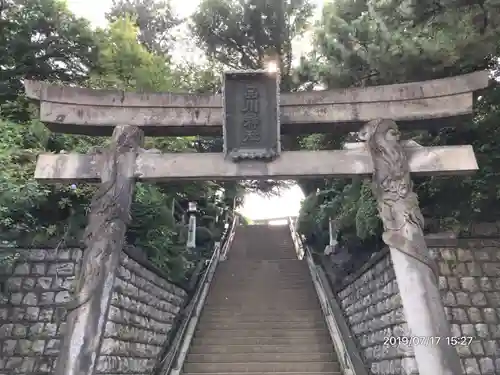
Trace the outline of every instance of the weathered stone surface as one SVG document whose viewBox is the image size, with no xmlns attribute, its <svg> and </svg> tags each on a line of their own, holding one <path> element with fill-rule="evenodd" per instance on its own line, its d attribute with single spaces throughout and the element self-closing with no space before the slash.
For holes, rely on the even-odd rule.
<svg viewBox="0 0 500 375">
<path fill-rule="evenodd" d="M 446 305 L 451 307 L 452 314 L 450 318 L 454 328 L 454 335 L 473 339 L 469 346 L 457 346 L 457 351 L 462 358 L 466 374 L 494 374 L 499 372 L 491 372 L 496 356 L 497 348 L 500 344 L 500 340 L 495 338 L 494 327 L 498 326 L 498 319 L 497 310 L 500 306 L 500 300 L 498 302 L 487 293 L 496 293 L 495 285 L 500 277 L 500 273 L 496 271 L 500 265 L 496 257 L 500 247 L 491 246 L 490 240 L 459 240 L 460 247 L 435 249 L 443 254 L 452 251 L 457 255 L 454 264 L 449 266 L 450 272 L 446 276 L 448 289 L 441 292 Z M 447 299 L 448 293 L 453 293 L 455 300 Z M 442 257 L 451 258 L 447 254 Z M 474 234 L 479 235 L 478 231 Z"/>
<path fill-rule="evenodd" d="M 61 285 L 53 283 L 60 275 L 48 275 L 49 270 L 61 270 L 70 276 L 74 275 L 75 264 L 68 261 L 66 253 L 70 250 L 38 249 L 18 249 L 20 256 L 15 265 L 13 275 L 9 276 L 6 283 L 8 296 L 12 304 L 10 307 L 0 302 L 0 346 L 2 350 L 3 368 L 0 363 L 0 375 L 5 368 L 9 373 L 47 375 L 52 374 L 54 358 L 58 353 L 58 347 L 54 344 L 59 342 L 62 333 L 59 329 L 61 322 L 52 322 L 56 308 L 54 298 L 62 290 Z"/>
<path fill-rule="evenodd" d="M 500 374 L 500 324 L 500 272 L 493 271 L 500 266 L 500 242 L 491 239 L 459 240 L 460 247 L 433 248 L 434 259 L 438 261 L 441 272 L 439 279 L 441 293 L 451 325 L 453 336 L 464 337 L 469 345 L 457 345 L 456 348 L 467 374 L 476 374 L 481 375 Z M 404 315 L 391 319 L 402 308 L 390 310 L 399 303 L 396 284 L 393 289 L 387 288 L 394 276 L 390 259 L 386 256 L 368 269 L 338 293 L 341 305 L 368 365 L 374 374 L 418 374 L 411 349 L 401 347 L 396 351 L 378 349 L 385 337 L 405 335 Z M 400 359 L 401 370 L 392 370 L 390 365 Z"/>
<path fill-rule="evenodd" d="M 182 304 L 183 298 L 177 295 L 163 289 L 157 286 L 153 283 L 130 271 L 130 276 L 127 281 L 121 276 L 122 272 L 118 270 L 118 276 L 114 286 L 120 293 L 143 300 L 147 303 L 153 303 L 157 302 L 147 297 L 154 297 L 159 300 L 160 308 L 162 308 L 164 302 L 167 302 L 174 306 Z"/>
<path fill-rule="evenodd" d="M 173 320 L 175 319 L 175 315 L 171 314 L 163 313 L 156 319 L 150 316 L 141 315 L 112 305 L 110 306 L 109 319 L 113 322 L 131 326 L 141 327 L 145 329 L 161 333 L 168 333 L 172 327 Z"/>
<path fill-rule="evenodd" d="M 166 280 L 140 265 L 134 260 L 122 252 L 121 263 L 123 267 L 119 270 L 126 269 L 130 271 L 155 285 L 160 287 L 162 290 L 181 297 L 181 298 L 185 298 L 187 294 L 183 289 Z M 132 281 L 134 283 L 133 274 L 130 275 Z"/>
<path fill-rule="evenodd" d="M 402 128 L 429 126 L 433 118 L 446 118 L 468 114 L 472 111 L 472 91 L 486 87 L 489 81 L 486 70 L 466 75 L 438 80 L 374 87 L 281 94 L 281 121 L 284 133 L 310 133 L 339 131 L 344 132 L 357 131 L 363 122 L 376 118 L 392 118 L 401 123 Z M 156 93 L 147 94 L 56 86 L 34 81 L 24 81 L 28 96 L 41 101 L 40 117 L 52 130 L 93 135 L 111 135 L 114 125 L 125 124 L 140 126 L 147 135 L 169 136 L 176 135 L 193 135 L 193 130 L 200 135 L 222 134 L 222 101 L 219 95 L 212 96 L 188 94 Z M 446 126 L 444 122 L 436 126 Z"/>
<path fill-rule="evenodd" d="M 60 276 L 64 276 L 68 275 L 71 276 L 75 274 L 74 270 L 75 264 L 71 262 L 63 262 L 65 263 L 60 263 L 52 264 L 49 268 L 47 274 L 49 275 Z"/>
<path fill-rule="evenodd" d="M 397 345 L 391 345 L 386 342 L 390 338 L 406 330 L 404 316 L 390 257 L 386 256 L 380 260 L 338 293 L 343 310 L 366 363 L 373 374 L 401 374 L 401 360 L 411 353 L 411 348 L 407 348 Z"/>
<path fill-rule="evenodd" d="M 158 355 L 161 351 L 171 329 L 175 318 L 184 304 L 187 295 L 184 290 L 164 279 L 155 273 L 139 264 L 123 252 L 120 266 L 117 270 L 111 304 L 105 329 L 105 337 L 98 363 L 98 373 L 109 373 L 116 375 L 124 371 L 124 362 L 131 366 L 126 368 L 129 373 L 147 373 L 151 371 Z M 118 363 L 116 358 L 124 359 L 123 363 Z"/>
<path fill-rule="evenodd" d="M 31 249 L 21 250 L 22 259 L 9 270 L 4 271 L 6 276 L 6 299 L 0 299 L 0 375 L 22 374 L 31 375 L 52 375 L 54 371 L 55 361 L 60 351 L 61 339 L 66 332 L 65 311 L 58 306 L 70 300 L 70 294 L 74 287 L 75 275 L 82 257 L 82 249 Z M 185 291 L 140 265 L 123 253 L 120 274 L 126 278 L 116 277 L 115 293 L 118 306 L 110 306 L 106 328 L 108 337 L 104 341 L 101 355 L 99 359 L 103 373 L 111 375 L 130 375 L 147 373 L 151 371 L 158 355 L 161 351 L 176 316 L 186 297 Z M 118 358 L 123 358 L 129 368 L 114 366 Z"/>
<path fill-rule="evenodd" d="M 101 355 L 114 356 L 128 357 L 137 358 L 155 358 L 160 353 L 163 348 L 162 345 L 149 344 L 145 344 L 134 342 L 117 340 L 108 338 L 104 338 L 101 349 Z"/>
<path fill-rule="evenodd" d="M 280 153 L 279 93 L 279 74 L 271 74 L 265 71 L 243 71 L 239 72 L 224 72 L 223 121 L 224 149 L 227 156 L 234 161 L 249 160 L 269 160 L 275 157 Z"/>
<path fill-rule="evenodd" d="M 164 343 L 168 335 L 159 333 L 153 331 L 149 331 L 138 327 L 128 326 L 108 321 L 106 324 L 105 337 L 118 339 L 119 340 L 134 341 L 139 343 L 148 344 L 160 345 Z"/>
<path fill-rule="evenodd" d="M 128 358 L 130 357 L 103 356 L 99 358 L 96 369 L 97 374 L 117 374 L 121 373 L 130 374 L 135 374 L 133 373 L 142 374 L 147 373 L 147 371 L 152 369 L 156 363 L 156 359 Z"/>
<path fill-rule="evenodd" d="M 316 151 L 284 151 L 279 158 L 266 163 L 250 161 L 236 163 L 224 159 L 222 153 L 166 153 L 158 154 L 143 152 L 139 153 L 136 163 L 135 174 L 138 180 L 145 181 L 200 180 L 214 179 L 223 180 L 257 179 L 290 179 L 297 175 L 304 178 L 333 177 L 350 177 L 356 175 L 370 175 L 373 170 L 372 159 L 365 149 L 353 149 L 351 150 Z M 439 146 L 435 147 L 409 147 L 405 149 L 412 174 L 422 175 L 447 174 L 470 174 L 478 169 L 477 162 L 471 146 Z M 67 181 L 97 181 L 99 177 L 99 157 L 91 154 L 41 154 L 38 158 L 35 173 L 36 180 L 52 183 Z"/>
</svg>

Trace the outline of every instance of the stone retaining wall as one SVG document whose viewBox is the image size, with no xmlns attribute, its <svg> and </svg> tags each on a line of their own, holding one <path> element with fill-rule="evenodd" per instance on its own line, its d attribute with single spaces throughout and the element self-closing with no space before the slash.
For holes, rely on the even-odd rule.
<svg viewBox="0 0 500 375">
<path fill-rule="evenodd" d="M 105 330 L 105 335 L 97 368 L 97 374 L 150 374 L 156 363 L 166 341 L 168 333 L 172 328 L 174 320 L 186 300 L 186 292 L 182 289 L 165 280 L 156 273 L 142 266 L 128 255 L 123 252 L 120 266 L 116 275 L 114 289 Z"/>
<path fill-rule="evenodd" d="M 59 351 L 60 342 L 65 329 L 65 312 L 57 307 L 57 303 L 67 302 L 70 298 L 70 294 L 82 254 L 82 250 L 77 248 L 71 249 L 16 249 L 15 251 L 19 256 L 17 261 L 7 269 L 2 270 L 4 292 L 0 294 L 0 375 L 21 374 L 46 375 L 53 373 L 54 363 Z M 1 251 L 12 252 L 12 249 L 1 249 Z"/>
<path fill-rule="evenodd" d="M 365 362 L 374 374 L 401 374 L 401 368 L 407 369 L 405 374 L 415 374 L 416 364 L 411 348 L 405 348 L 399 345 L 392 345 L 386 341 L 391 337 L 397 337 L 405 335 L 408 330 L 403 311 L 397 283 L 388 250 L 383 250 L 375 255 L 360 271 L 347 279 L 344 287 L 338 293 L 339 302 Z"/>
<path fill-rule="evenodd" d="M 447 316 L 452 326 L 452 335 L 459 337 L 472 337 L 472 341 L 463 339 L 466 345 L 456 345 L 466 372 L 469 375 L 500 375 L 500 239 L 449 239 L 429 238 L 428 245 L 440 268 L 440 286 Z M 383 345 L 387 337 L 405 335 L 408 331 L 401 305 L 401 302 L 389 253 L 386 249 L 377 254 L 358 272 L 347 280 L 345 285 L 338 293 L 338 298 L 365 361 L 373 374 L 395 375 L 400 374 L 418 374 L 412 348 L 399 345 Z"/>
<path fill-rule="evenodd" d="M 31 375 L 47 375 L 52 374 L 62 338 L 65 332 L 65 310 L 57 304 L 69 301 L 83 251 L 77 247 L 70 249 L 14 249 L 20 256 L 12 266 L 0 271 L 0 281 L 3 276 L 4 292 L 0 294 L 0 375 L 22 374 Z M 146 261 L 142 260 L 131 247 L 123 250 L 120 267 L 117 271 L 111 304 L 108 315 L 103 343 L 96 370 L 100 374 L 150 374 L 162 350 L 173 322 L 185 302 L 187 296 L 184 290 L 168 281 L 162 274 Z M 0 251 L 14 251 L 11 249 L 0 249 Z"/>
<path fill-rule="evenodd" d="M 471 345 L 457 345 L 457 349 L 461 357 L 467 374 L 500 374 L 500 240 L 488 239 L 463 239 L 456 241 L 451 241 L 431 250 L 440 267 L 440 287 L 447 315 L 451 325 L 453 336 L 466 337 L 473 337 Z"/>
</svg>

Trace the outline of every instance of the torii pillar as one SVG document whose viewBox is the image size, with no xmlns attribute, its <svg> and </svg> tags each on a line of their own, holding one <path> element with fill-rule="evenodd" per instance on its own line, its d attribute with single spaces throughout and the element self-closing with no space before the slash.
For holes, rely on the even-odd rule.
<svg viewBox="0 0 500 375">
<path fill-rule="evenodd" d="M 438 269 L 427 248 L 423 232 L 424 222 L 410 175 L 410 170 L 406 154 L 399 140 L 399 129 L 393 120 L 379 119 L 367 123 L 359 133 L 359 137 L 364 140 L 373 160 L 374 167 L 373 176 L 373 192 L 378 204 L 378 211 L 384 227 L 383 240 L 389 247 L 405 315 L 410 332 L 409 341 L 416 343 L 413 347 L 420 375 L 460 375 L 464 373 L 458 353 L 450 341 L 451 330 L 445 311 L 438 284 Z"/>
</svg>

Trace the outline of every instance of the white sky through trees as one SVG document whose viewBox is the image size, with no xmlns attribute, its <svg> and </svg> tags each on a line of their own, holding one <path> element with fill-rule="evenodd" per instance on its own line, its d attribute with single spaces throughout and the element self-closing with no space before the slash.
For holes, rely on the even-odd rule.
<svg viewBox="0 0 500 375">
<path fill-rule="evenodd" d="M 300 207 L 300 203 L 303 198 L 303 194 L 298 186 L 295 186 L 290 189 L 283 191 L 279 197 L 266 198 L 256 194 L 248 194 L 245 198 L 245 203 L 242 209 L 240 210 L 242 214 L 251 219 L 263 219 L 281 217 L 298 214 Z M 94 27 L 105 27 L 107 23 L 105 17 L 105 13 L 108 12 L 112 4 L 112 0 L 66 0 L 70 10 L 78 16 L 88 19 Z M 179 53 L 173 52 L 173 60 L 183 61 L 182 60 L 194 61 L 199 60 L 200 50 L 197 51 L 195 46 L 189 43 L 190 38 L 186 34 L 185 30 L 180 29 L 176 31 L 180 38 Z M 199 3 L 199 0 L 172 0 L 172 6 L 177 15 L 182 18 L 190 16 L 196 9 Z M 307 52 L 311 45 L 309 35 L 303 40 L 294 44 L 294 54 L 298 57 Z M 310 0 L 317 5 L 316 18 L 320 13 L 325 0 Z"/>
</svg>

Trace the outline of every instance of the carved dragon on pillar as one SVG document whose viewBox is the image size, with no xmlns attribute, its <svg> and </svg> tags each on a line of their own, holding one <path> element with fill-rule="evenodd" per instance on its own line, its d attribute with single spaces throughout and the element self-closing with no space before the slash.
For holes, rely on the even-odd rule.
<svg viewBox="0 0 500 375">
<path fill-rule="evenodd" d="M 418 197 L 413 190 L 413 183 L 411 179 L 408 161 L 400 141 L 400 133 L 396 124 L 393 120 L 385 119 L 377 119 L 369 122 L 358 132 L 358 137 L 365 142 L 373 160 L 374 167 L 372 191 L 378 203 L 378 211 L 384 227 L 383 240 L 389 247 L 401 252 L 421 262 L 431 269 L 437 280 L 438 274 L 437 265 L 430 255 L 427 249 L 423 232 L 424 220 L 419 207 Z"/>
<path fill-rule="evenodd" d="M 137 150 L 142 136 L 137 134 L 140 130 L 136 127 L 127 127 L 112 144 L 108 149 L 96 148 L 93 152 L 101 155 L 103 163 L 102 170 L 103 177 L 102 182 L 92 199 L 89 214 L 88 224 L 83 237 L 85 248 L 81 271 L 77 280 L 74 299 L 70 301 L 64 306 L 69 311 L 75 310 L 91 300 L 102 279 L 102 265 L 111 255 L 114 250 L 111 246 L 105 244 L 104 238 L 109 237 L 114 238 L 119 227 L 127 227 L 131 219 L 128 205 L 120 201 L 120 197 L 127 197 L 133 191 L 123 192 L 123 188 L 130 190 L 131 185 L 123 184 L 122 180 L 129 176 L 121 176 L 119 172 L 119 157 L 127 152 Z M 117 241 L 124 240 L 117 237 Z"/>
</svg>

